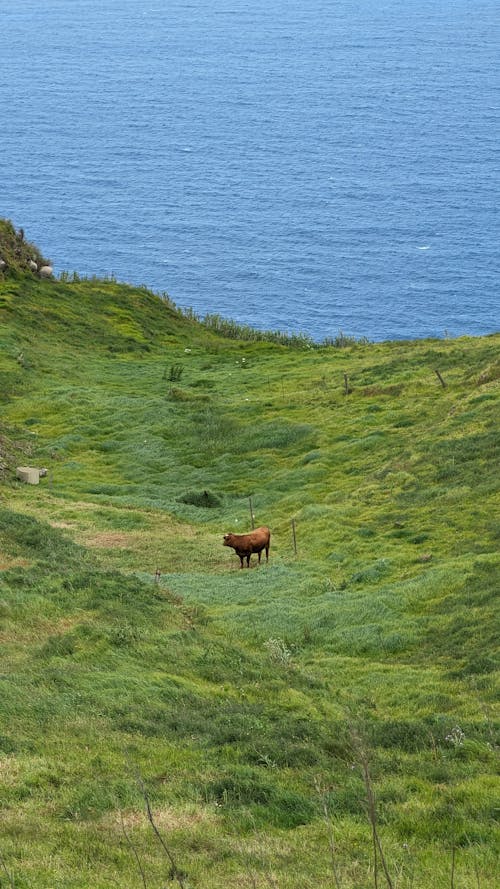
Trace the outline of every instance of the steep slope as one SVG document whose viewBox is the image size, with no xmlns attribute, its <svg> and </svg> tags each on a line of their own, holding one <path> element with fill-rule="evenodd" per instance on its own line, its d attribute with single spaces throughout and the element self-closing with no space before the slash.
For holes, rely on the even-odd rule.
<svg viewBox="0 0 500 889">
<path fill-rule="evenodd" d="M 23 229 L 16 230 L 11 221 L 4 219 L 0 219 L 0 279 L 20 277 L 37 276 L 39 270 L 44 267 L 50 266 L 50 262 L 42 254 L 36 245 L 26 240 Z"/>
</svg>

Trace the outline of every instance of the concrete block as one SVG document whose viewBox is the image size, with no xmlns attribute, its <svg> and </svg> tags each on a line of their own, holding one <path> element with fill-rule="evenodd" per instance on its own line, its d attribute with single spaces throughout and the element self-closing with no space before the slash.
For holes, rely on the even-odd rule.
<svg viewBox="0 0 500 889">
<path fill-rule="evenodd" d="M 40 471 L 38 468 L 30 467 L 16 467 L 16 475 L 19 480 L 23 481 L 28 484 L 36 485 L 39 484 L 40 475 Z"/>
</svg>

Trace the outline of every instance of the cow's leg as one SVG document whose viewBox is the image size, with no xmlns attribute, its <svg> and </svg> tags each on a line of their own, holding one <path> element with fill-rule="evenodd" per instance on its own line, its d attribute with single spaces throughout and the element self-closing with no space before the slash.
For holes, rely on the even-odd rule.
<svg viewBox="0 0 500 889">
<path fill-rule="evenodd" d="M 240 558 L 240 569 L 243 569 L 243 555 L 238 554 Z"/>
<path fill-rule="evenodd" d="M 259 550 L 258 553 L 258 561 L 260 565 L 261 562 L 261 550 Z"/>
<path fill-rule="evenodd" d="M 250 562 L 250 555 L 252 554 L 248 554 L 246 557 L 247 561 L 247 568 L 249 568 Z"/>
<path fill-rule="evenodd" d="M 266 563 L 268 562 L 269 556 L 269 543 L 267 543 L 266 546 Z"/>
</svg>

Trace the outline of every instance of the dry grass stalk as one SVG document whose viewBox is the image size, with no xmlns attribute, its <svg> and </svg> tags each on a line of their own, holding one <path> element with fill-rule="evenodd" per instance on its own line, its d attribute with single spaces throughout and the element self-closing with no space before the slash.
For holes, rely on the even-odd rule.
<svg viewBox="0 0 500 889">
<path fill-rule="evenodd" d="M 317 792 L 320 797 L 322 806 L 325 823 L 327 827 L 327 831 L 332 869 L 336 889 L 340 889 L 340 883 L 338 875 L 336 859 L 336 848 L 332 822 L 328 808 L 326 796 L 320 784 L 318 779 L 315 779 L 315 787 Z"/>
<path fill-rule="evenodd" d="M 6 865 L 2 854 L 0 852 L 0 865 L 3 870 L 5 873 L 10 886 L 11 886 L 11 889 L 15 889 L 15 884 L 14 880 L 12 876 L 8 870 Z"/>
<path fill-rule="evenodd" d="M 455 869 L 455 865 L 456 849 L 454 843 L 451 852 L 451 861 L 450 884 L 450 889 L 454 889 L 455 884 L 454 881 Z"/>
<path fill-rule="evenodd" d="M 378 863 L 379 859 L 389 889 L 394 889 L 394 885 L 391 878 L 383 851 L 378 831 L 377 820 L 376 803 L 370 771 L 368 757 L 364 746 L 358 732 L 351 726 L 350 730 L 352 742 L 360 764 L 362 771 L 367 800 L 367 812 L 371 827 L 374 856 L 374 881 L 375 889 L 378 889 Z"/>
<path fill-rule="evenodd" d="M 139 871 L 140 872 L 144 889 L 147 889 L 147 884 L 145 875 L 138 853 L 129 836 L 126 831 L 122 813 L 120 810 L 120 819 L 122 831 L 127 843 L 133 854 L 136 860 Z"/>
<path fill-rule="evenodd" d="M 145 804 L 147 817 L 152 829 L 160 844 L 171 866 L 170 877 L 173 881 L 174 878 L 182 889 L 186 889 L 182 872 L 178 869 L 171 851 L 160 832 L 154 820 L 147 791 L 140 774 L 136 772 L 136 779 L 142 794 Z"/>
</svg>

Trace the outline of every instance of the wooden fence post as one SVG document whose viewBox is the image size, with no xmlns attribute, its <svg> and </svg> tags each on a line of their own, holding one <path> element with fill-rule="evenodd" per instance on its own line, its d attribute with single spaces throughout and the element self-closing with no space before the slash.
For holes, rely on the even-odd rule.
<svg viewBox="0 0 500 889">
<path fill-rule="evenodd" d="M 253 497 L 249 496 L 249 507 L 250 511 L 251 523 L 252 530 L 254 530 L 254 516 L 253 509 L 252 498 Z"/>
<path fill-rule="evenodd" d="M 296 530 L 295 519 L 292 519 L 291 522 L 293 540 L 294 552 L 296 556 L 297 554 L 297 549 Z"/>
<path fill-rule="evenodd" d="M 443 378 L 439 371 L 440 370 L 435 369 L 435 372 L 443 388 L 446 388 L 446 383 Z"/>
</svg>

